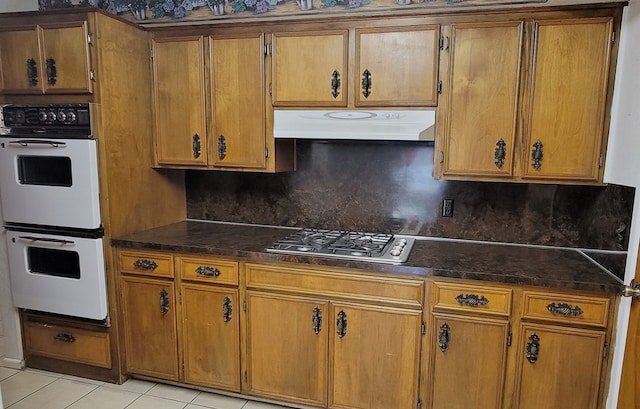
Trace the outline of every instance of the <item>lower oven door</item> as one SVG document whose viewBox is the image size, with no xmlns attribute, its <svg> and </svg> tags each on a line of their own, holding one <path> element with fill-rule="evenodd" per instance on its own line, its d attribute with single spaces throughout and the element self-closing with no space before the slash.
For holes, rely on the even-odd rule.
<svg viewBox="0 0 640 409">
<path fill-rule="evenodd" d="M 7 231 L 12 296 L 15 307 L 96 320 L 104 320 L 107 316 L 107 297 L 103 245 L 102 239 L 70 237 L 58 235 L 15 231 Z"/>
<path fill-rule="evenodd" d="M 4 220 L 10 223 L 56 226 L 71 228 L 95 229 L 100 227 L 99 187 L 96 139 L 36 139 L 9 137 L 0 137 L 0 188 Z"/>
</svg>

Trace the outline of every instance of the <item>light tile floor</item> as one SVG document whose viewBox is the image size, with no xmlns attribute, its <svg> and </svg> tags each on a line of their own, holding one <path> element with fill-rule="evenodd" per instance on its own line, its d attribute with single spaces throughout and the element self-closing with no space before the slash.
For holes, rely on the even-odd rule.
<svg viewBox="0 0 640 409">
<path fill-rule="evenodd" d="M 130 379 L 121 385 L 117 385 L 55 373 L 30 369 L 20 371 L 0 366 L 0 387 L 5 409 L 145 409 L 286 409 L 285 407 L 205 392 L 174 386 L 134 379 Z"/>
</svg>

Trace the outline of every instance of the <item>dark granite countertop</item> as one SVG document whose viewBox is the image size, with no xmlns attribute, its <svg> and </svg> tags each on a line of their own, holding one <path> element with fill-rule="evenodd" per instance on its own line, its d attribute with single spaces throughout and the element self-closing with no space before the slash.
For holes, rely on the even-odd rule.
<svg viewBox="0 0 640 409">
<path fill-rule="evenodd" d="M 359 269 L 371 273 L 402 275 L 416 277 L 441 277 L 467 279 L 512 284 L 537 286 L 558 289 L 584 290 L 612 294 L 619 293 L 622 288 L 621 281 L 595 261 L 598 257 L 597 251 L 590 251 L 588 258 L 584 252 L 576 249 L 528 246 L 455 240 L 431 239 L 427 238 L 417 240 L 407 262 L 401 265 L 355 261 L 309 256 L 289 255 L 265 252 L 266 248 L 274 241 L 282 238 L 291 233 L 291 229 L 275 227 L 194 221 L 189 220 L 111 239 L 112 244 L 118 247 L 194 253 L 243 258 L 254 261 L 286 262 L 310 265 L 320 265 Z M 624 254 L 616 255 L 604 255 L 603 260 L 622 259 Z"/>
</svg>

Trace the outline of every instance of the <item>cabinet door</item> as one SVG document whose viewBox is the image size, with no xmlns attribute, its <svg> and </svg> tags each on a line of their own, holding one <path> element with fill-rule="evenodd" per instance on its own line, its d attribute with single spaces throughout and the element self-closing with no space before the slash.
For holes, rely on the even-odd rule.
<svg viewBox="0 0 640 409">
<path fill-rule="evenodd" d="M 458 24 L 452 26 L 445 91 L 446 97 L 442 151 L 441 157 L 444 176 L 512 177 L 517 119 L 523 27 L 521 22 Z"/>
<path fill-rule="evenodd" d="M 528 178 L 596 181 L 600 176 L 600 157 L 602 149 L 609 69 L 612 28 L 612 20 L 607 17 L 575 20 L 541 21 L 534 24 L 534 55 L 530 101 L 531 109 L 523 160 L 525 165 L 524 176 Z"/>
<path fill-rule="evenodd" d="M 204 38 L 199 36 L 164 39 L 156 39 L 152 40 L 153 56 L 153 100 L 155 111 L 155 138 L 156 158 L 158 165 L 175 165 L 198 166 L 206 165 L 207 159 L 204 58 Z"/>
<path fill-rule="evenodd" d="M 212 286 L 183 283 L 181 287 L 181 313 L 183 329 L 182 333 L 184 361 L 184 381 L 191 384 L 238 392 L 240 391 L 239 313 L 238 290 Z"/>
<path fill-rule="evenodd" d="M 489 409 L 498 409 L 502 407 L 504 379 L 506 364 L 507 340 L 509 323 L 505 320 L 491 319 L 441 314 L 434 314 L 434 325 L 435 333 L 431 334 L 431 377 L 433 381 L 431 393 L 431 409 L 479 407 Z"/>
<path fill-rule="evenodd" d="M 92 92 L 92 81 L 90 77 L 90 61 L 88 37 L 88 29 L 86 20 L 78 22 L 41 26 L 42 58 L 42 67 L 44 92 L 48 94 L 57 94 L 88 93 Z"/>
<path fill-rule="evenodd" d="M 336 31 L 293 33 L 273 33 L 273 106 L 301 106 L 305 107 L 324 106 L 347 106 L 347 48 L 348 37 L 346 29 Z"/>
<path fill-rule="evenodd" d="M 418 390 L 421 326 L 421 311 L 360 305 L 332 304 L 331 309 L 330 366 L 329 408 L 403 409 L 416 407 L 418 399 Z"/>
<path fill-rule="evenodd" d="M 265 168 L 266 164 L 264 72 L 264 34 L 238 38 L 212 38 L 210 42 L 211 46 L 212 70 L 213 127 L 210 162 L 219 167 Z"/>
<path fill-rule="evenodd" d="M 518 355 L 515 406 L 520 409 L 592 409 L 597 407 L 605 336 L 604 331 L 591 330 L 535 324 L 522 324 L 520 332 L 520 344 L 517 351 Z"/>
<path fill-rule="evenodd" d="M 332 326 L 324 321 L 327 317 L 327 302 L 307 298 L 265 294 L 253 291 L 247 291 L 247 353 L 248 393 L 270 398 L 280 399 L 313 406 L 326 406 L 327 386 L 328 330 Z"/>
<path fill-rule="evenodd" d="M 375 29 L 356 29 L 356 69 L 353 75 L 356 83 L 356 106 L 435 106 L 437 102 L 437 82 L 439 27 L 435 26 Z"/>
<path fill-rule="evenodd" d="M 10 31 L 0 30 L 0 92 L 5 93 L 42 93 L 42 83 L 47 80 L 41 76 L 40 55 L 37 30 L 35 25 L 30 27 L 12 28 Z"/>
<path fill-rule="evenodd" d="M 174 285 L 172 281 L 156 279 L 122 276 L 121 281 L 123 322 L 125 342 L 126 368 L 129 373 L 145 375 L 171 380 L 179 380 L 178 366 L 177 339 Z"/>
</svg>

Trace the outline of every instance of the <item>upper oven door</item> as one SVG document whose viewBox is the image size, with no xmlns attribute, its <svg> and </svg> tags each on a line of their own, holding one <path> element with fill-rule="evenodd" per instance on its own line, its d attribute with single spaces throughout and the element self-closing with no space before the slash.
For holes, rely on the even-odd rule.
<svg viewBox="0 0 640 409">
<path fill-rule="evenodd" d="M 101 225 L 96 141 L 92 139 L 45 139 L 2 137 L 0 141 L 0 194 L 5 222 L 90 229 L 98 229 Z"/>
</svg>

